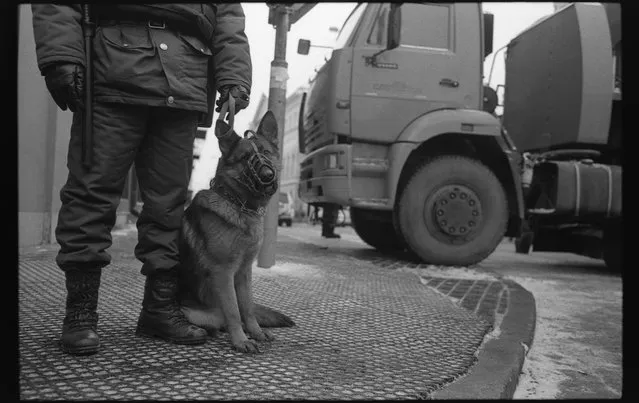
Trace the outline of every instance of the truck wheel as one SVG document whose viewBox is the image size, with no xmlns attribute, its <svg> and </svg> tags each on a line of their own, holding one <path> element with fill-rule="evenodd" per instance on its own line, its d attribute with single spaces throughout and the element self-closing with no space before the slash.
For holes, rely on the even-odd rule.
<svg viewBox="0 0 639 403">
<path fill-rule="evenodd" d="M 483 164 L 470 158 L 459 156 L 446 156 L 431 160 L 417 169 L 407 183 L 400 197 L 397 214 L 399 227 L 408 247 L 425 262 L 433 264 L 467 266 L 479 262 L 492 253 L 502 240 L 506 230 L 508 219 L 508 207 L 505 192 L 496 176 Z"/>
<path fill-rule="evenodd" d="M 367 244 L 381 251 L 388 252 L 401 251 L 406 248 L 396 235 L 392 220 L 391 212 L 368 210 L 350 207 L 351 223 L 359 237 Z"/>
</svg>

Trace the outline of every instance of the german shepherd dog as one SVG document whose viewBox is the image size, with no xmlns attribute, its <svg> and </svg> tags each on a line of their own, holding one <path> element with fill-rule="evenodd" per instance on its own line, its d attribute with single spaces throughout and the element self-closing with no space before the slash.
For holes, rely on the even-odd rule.
<svg viewBox="0 0 639 403">
<path fill-rule="evenodd" d="M 185 212 L 182 224 L 180 283 L 178 297 L 184 313 L 190 322 L 207 330 L 212 337 L 220 330 L 225 330 L 229 333 L 232 345 L 238 351 L 251 353 L 260 352 L 256 341 L 274 340 L 272 333 L 261 327 L 294 327 L 294 322 L 284 314 L 253 302 L 251 286 L 252 278 L 252 268 L 263 237 L 263 216 L 270 199 L 277 190 L 279 158 L 277 122 L 272 112 L 268 111 L 260 122 L 256 133 L 247 130 L 243 139 L 222 119 L 217 119 L 215 131 L 221 153 L 216 172 L 209 189 L 199 191 Z"/>
</svg>

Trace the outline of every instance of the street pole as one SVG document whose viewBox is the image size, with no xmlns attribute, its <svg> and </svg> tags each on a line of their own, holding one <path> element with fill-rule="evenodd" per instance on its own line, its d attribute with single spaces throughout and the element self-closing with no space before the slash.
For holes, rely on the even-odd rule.
<svg viewBox="0 0 639 403">
<path fill-rule="evenodd" d="M 283 152 L 283 140 L 285 129 L 286 101 L 286 87 L 288 76 L 286 57 L 287 35 L 289 28 L 289 15 L 291 11 L 290 7 L 282 4 L 270 5 L 273 16 L 273 24 L 276 30 L 274 58 L 271 64 L 271 70 L 268 103 L 268 109 L 274 113 L 278 127 L 278 140 L 280 157 Z M 263 268 L 271 268 L 275 263 L 275 245 L 277 237 L 279 206 L 279 191 L 269 201 L 264 219 L 264 231 L 263 242 L 258 255 L 257 266 Z M 278 190 L 280 185 L 280 175 L 278 175 Z M 281 174 L 281 163 L 279 170 Z"/>
</svg>

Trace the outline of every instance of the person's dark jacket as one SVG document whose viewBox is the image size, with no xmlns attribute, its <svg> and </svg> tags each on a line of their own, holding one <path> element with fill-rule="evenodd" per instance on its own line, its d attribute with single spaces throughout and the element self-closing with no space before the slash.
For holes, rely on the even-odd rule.
<svg viewBox="0 0 639 403">
<path fill-rule="evenodd" d="M 202 4 L 105 4 L 92 6 L 92 18 L 99 22 L 93 43 L 94 51 L 94 100 L 99 101 L 176 107 L 207 113 L 210 127 L 216 90 L 228 85 L 240 85 L 251 91 L 252 68 L 248 40 L 244 31 L 245 21 L 243 9 L 239 3 Z M 43 75 L 51 65 L 59 63 L 76 63 L 85 67 L 84 43 L 81 4 L 32 4 L 33 22 L 38 65 Z M 149 21 L 167 21 L 167 27 L 181 27 L 177 30 L 149 29 L 144 23 L 128 23 L 127 21 Z"/>
</svg>

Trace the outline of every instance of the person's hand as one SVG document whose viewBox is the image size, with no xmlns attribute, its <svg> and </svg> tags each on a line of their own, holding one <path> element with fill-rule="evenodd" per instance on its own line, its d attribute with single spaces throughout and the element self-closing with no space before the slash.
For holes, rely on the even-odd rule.
<svg viewBox="0 0 639 403">
<path fill-rule="evenodd" d="M 83 100 L 84 92 L 84 67 L 78 64 L 72 63 L 61 63 L 49 67 L 45 72 L 45 79 L 46 85 L 51 95 L 56 103 L 63 111 L 68 108 L 73 112 L 83 110 L 84 104 Z"/>
<path fill-rule="evenodd" d="M 220 112 L 222 106 L 229 98 L 231 95 L 235 100 L 235 114 L 244 109 L 249 105 L 250 98 L 247 88 L 246 90 L 243 86 L 237 85 L 232 86 L 231 85 L 222 87 L 219 91 L 220 95 L 219 99 L 216 102 L 217 107 L 215 110 L 216 112 Z M 228 121 L 228 114 L 227 117 Z"/>
</svg>

